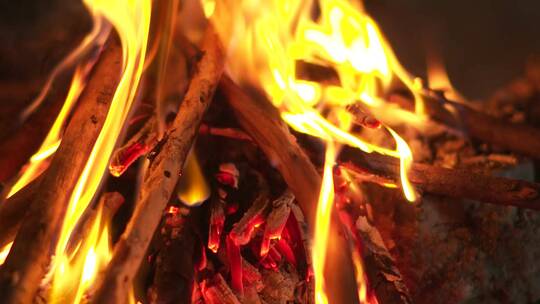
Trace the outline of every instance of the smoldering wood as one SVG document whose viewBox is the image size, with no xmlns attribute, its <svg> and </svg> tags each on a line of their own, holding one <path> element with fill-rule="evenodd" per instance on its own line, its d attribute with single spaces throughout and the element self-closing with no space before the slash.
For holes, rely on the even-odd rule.
<svg viewBox="0 0 540 304">
<path fill-rule="evenodd" d="M 103 276 L 98 279 L 99 284 L 92 302 L 97 303 L 109 302 L 120 303 L 124 302 L 134 276 L 143 258 L 153 234 L 159 223 L 162 214 L 174 190 L 183 169 L 184 162 L 196 136 L 203 116 L 209 105 L 224 68 L 225 53 L 219 38 L 211 27 L 206 32 L 202 48 L 204 54 L 198 64 L 195 74 L 191 80 L 186 94 L 177 112 L 178 114 L 173 122 L 169 132 L 164 136 L 163 142 L 153 159 L 144 177 L 134 213 L 129 222 L 128 226 L 115 247 L 113 256 Z"/>
<path fill-rule="evenodd" d="M 466 169 L 453 169 L 438 167 L 426 164 L 414 163 L 409 171 L 408 176 L 411 183 L 422 192 L 456 198 L 464 198 L 486 203 L 540 210 L 540 184 L 526 181 L 493 176 L 479 173 Z M 375 153 L 367 154 L 354 153 L 347 156 L 342 160 L 348 161 L 373 174 L 392 180 L 394 184 L 399 186 L 399 160 L 391 157 Z"/>
<path fill-rule="evenodd" d="M 62 224 L 62 219 L 72 191 L 75 185 L 103 125 L 117 84 L 122 66 L 122 51 L 119 39 L 115 36 L 111 35 L 99 60 L 94 68 L 86 87 L 81 96 L 76 110 L 66 129 L 61 145 L 55 154 L 47 171 L 43 176 L 30 207 L 19 230 L 10 253 L 0 272 L 0 295 L 5 303 L 30 303 L 38 289 L 41 280 L 50 261 L 50 249 L 54 244 L 53 239 L 56 232 Z"/>
<path fill-rule="evenodd" d="M 109 169 L 112 175 L 117 176 L 121 175 L 140 157 L 152 151 L 158 142 L 158 134 L 156 116 L 151 116 L 139 130 L 124 144 L 120 147 L 116 148 L 111 158 L 111 162 L 109 166 Z"/>
</svg>

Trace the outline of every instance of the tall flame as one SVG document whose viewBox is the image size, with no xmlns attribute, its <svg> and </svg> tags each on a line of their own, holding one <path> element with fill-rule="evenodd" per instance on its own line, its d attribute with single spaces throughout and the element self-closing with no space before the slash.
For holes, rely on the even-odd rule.
<svg viewBox="0 0 540 304">
<path fill-rule="evenodd" d="M 71 196 L 56 249 L 53 267 L 53 286 L 51 296 L 51 301 L 80 303 L 84 294 L 88 291 L 98 270 L 105 266 L 110 257 L 109 238 L 106 224 L 102 223 L 102 208 L 99 208 L 98 214 L 92 226 L 89 236 L 84 240 L 72 240 L 72 234 L 82 215 L 94 198 L 106 170 L 113 149 L 125 123 L 134 100 L 143 69 L 148 36 L 151 8 L 151 0 L 87 0 L 85 3 L 96 19 L 105 19 L 111 23 L 119 34 L 123 50 L 123 67 L 121 79 L 115 92 L 106 120 Z M 68 242 L 80 241 L 80 243 L 75 252 L 68 252 L 67 248 Z M 73 286 L 68 282 L 79 282 Z M 70 295 L 71 299 L 65 298 L 66 294 Z"/>
<path fill-rule="evenodd" d="M 313 269 L 315 277 L 315 300 L 317 304 L 327 304 L 328 300 L 324 288 L 324 269 L 326 257 L 332 210 L 334 199 L 333 166 L 336 155 L 336 148 L 333 142 L 327 143 L 324 170 L 321 190 L 317 207 L 315 233 L 315 237 L 313 245 Z"/>
</svg>

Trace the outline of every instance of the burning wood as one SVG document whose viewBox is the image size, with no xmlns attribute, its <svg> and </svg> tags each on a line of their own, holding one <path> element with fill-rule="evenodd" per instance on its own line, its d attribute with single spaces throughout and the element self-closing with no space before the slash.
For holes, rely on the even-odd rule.
<svg viewBox="0 0 540 304">
<path fill-rule="evenodd" d="M 529 126 L 502 122 L 466 105 L 447 100 L 444 95 L 420 86 L 402 69 L 374 21 L 363 10 L 344 0 L 321 0 L 313 2 L 262 1 L 256 11 L 241 1 L 221 10 L 224 2 L 202 1 L 208 24 L 199 51 L 186 36 L 197 36 L 197 30 L 183 30 L 193 14 L 189 1 L 181 8 L 179 0 L 169 0 L 155 4 L 151 45 L 147 47 L 151 0 L 114 0 L 115 6 L 86 1 L 95 12 L 98 26 L 106 19 L 115 26 L 121 39 L 111 34 L 72 114 L 62 113 L 70 119 L 55 156 L 31 177 L 36 179 L 24 188 L 7 187 L 0 208 L 0 293 L 6 303 L 31 303 L 37 297 L 51 302 L 134 303 L 133 288 L 145 287 L 149 303 L 331 303 L 413 303 L 410 277 L 401 267 L 386 231 L 372 224 L 374 205 L 366 204 L 369 183 L 388 188 L 401 188 L 405 198 L 413 203 L 425 193 L 540 211 L 540 184 L 495 176 L 463 168 L 444 168 L 418 161 L 405 139 L 418 130 L 402 123 L 409 119 L 419 125 L 428 119 L 492 145 L 535 158 L 540 154 L 540 132 Z M 495 151 L 489 155 L 465 154 L 462 165 L 492 161 L 516 166 L 519 158 Z M 0 144 L 0 151 L 19 149 L 19 139 Z M 122 234 L 110 251 L 109 229 Z M 146 154 L 146 163 L 139 162 L 142 179 L 138 180 L 135 161 Z M 15 171 L 8 166 L 0 181 L 11 179 Z M 130 107 L 137 96 L 144 101 L 137 110 Z M 106 182 L 103 173 L 107 165 L 113 178 Z M 125 205 L 112 224 L 107 224 L 121 205 Z M 408 88 L 406 93 L 396 93 L 395 85 Z M 138 185 L 137 198 L 132 198 L 132 185 Z M 128 114 L 136 111 L 137 115 L 130 126 Z M 407 210 L 421 207 L 421 203 L 402 207 Z M 122 129 L 130 138 L 120 143 Z M 386 117 L 400 114 L 399 123 Z M 55 91 L 48 98 L 55 101 L 59 93 Z M 190 78 L 191 61 L 196 62 Z M 401 224 L 396 217 L 391 225 Z"/>
<path fill-rule="evenodd" d="M 224 279 L 220 274 L 216 274 L 213 278 L 201 282 L 201 289 L 206 303 L 215 304 L 241 304 L 237 298 L 232 291 L 228 286 Z"/>
<path fill-rule="evenodd" d="M 439 94 L 434 94 L 429 92 L 424 96 L 426 113 L 431 119 L 447 126 L 478 140 L 521 154 L 537 159 L 540 154 L 540 130 L 529 125 L 515 123 L 511 123 L 497 119 L 474 109 L 469 106 L 449 100 Z M 414 109 L 413 102 L 411 99 L 398 94 L 394 94 L 389 97 L 390 101 L 394 102 L 409 110 Z"/>
<path fill-rule="evenodd" d="M 93 143 L 97 138 L 102 127 L 118 80 L 118 73 L 121 69 L 121 59 L 122 53 L 119 41 L 115 36 L 111 38 L 94 69 L 93 73 L 81 97 L 80 104 L 67 128 L 61 144 L 49 168 L 41 180 L 34 199 L 17 234 L 13 247 L 0 272 L 0 294 L 7 303 L 24 303 L 31 302 L 45 273 L 47 265 L 50 260 L 49 251 L 53 243 L 54 233 L 61 227 L 63 214 L 72 191 L 91 151 Z"/>
</svg>

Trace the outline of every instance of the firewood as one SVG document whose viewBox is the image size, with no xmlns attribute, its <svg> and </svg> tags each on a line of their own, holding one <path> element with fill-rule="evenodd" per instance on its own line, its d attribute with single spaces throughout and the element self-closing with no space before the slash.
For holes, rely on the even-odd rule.
<svg viewBox="0 0 540 304">
<path fill-rule="evenodd" d="M 291 192 L 287 191 L 281 196 L 272 202 L 273 209 L 268 216 L 266 223 L 260 250 L 260 256 L 264 256 L 268 253 L 270 245 L 270 240 L 280 239 L 283 230 L 286 224 L 291 211 L 291 205 L 294 201 L 295 197 Z"/>
<path fill-rule="evenodd" d="M 211 278 L 203 281 L 200 284 L 201 289 L 205 302 L 209 304 L 240 304 L 240 302 L 227 284 L 224 278 L 218 273 Z"/>
<path fill-rule="evenodd" d="M 440 95 L 424 93 L 424 97 L 426 114 L 433 120 L 456 130 L 462 132 L 466 135 L 485 143 L 491 144 L 504 149 L 537 159 L 540 157 L 540 130 L 531 126 L 504 121 L 488 115 L 472 108 L 472 107 L 449 100 Z M 414 108 L 414 102 L 409 98 L 396 94 L 390 95 L 390 101 L 398 103 L 403 107 L 412 111 Z"/>
<path fill-rule="evenodd" d="M 111 36 L 80 98 L 78 107 L 67 127 L 61 144 L 52 161 L 47 171 L 42 178 L 31 205 L 27 213 L 16 237 L 11 251 L 4 265 L 0 271 L 0 296 L 5 303 L 30 303 L 33 298 L 46 271 L 50 258 L 49 252 L 54 243 L 54 235 L 62 224 L 62 216 L 65 212 L 72 191 L 80 175 L 105 120 L 119 77 L 122 66 L 122 51 L 119 39 L 115 36 Z"/>
<path fill-rule="evenodd" d="M 34 193 L 39 186 L 39 178 L 38 178 L 19 191 L 9 198 L 2 202 L 0 202 L 0 248 L 2 248 L 14 239 L 17 232 L 33 200 Z"/>
<path fill-rule="evenodd" d="M 109 166 L 109 170 L 111 174 L 118 177 L 124 173 L 129 167 L 132 164 L 140 157 L 150 152 L 158 143 L 158 129 L 155 116 L 151 116 L 139 131 L 135 134 L 123 145 L 115 150 L 111 158 L 111 162 Z"/>
<path fill-rule="evenodd" d="M 224 68 L 225 52 L 214 30 L 210 27 L 206 33 L 202 48 L 204 54 L 197 66 L 196 72 L 191 80 L 186 94 L 177 112 L 178 114 L 172 124 L 170 132 L 164 136 L 163 142 L 153 159 L 145 175 L 137 201 L 135 210 L 126 230 L 115 247 L 112 259 L 99 283 L 95 296 L 92 300 L 93 303 L 124 303 L 133 278 L 143 258 L 153 234 L 159 223 L 162 214 L 174 190 L 183 169 L 184 162 L 196 136 L 203 116 L 209 105 Z"/>
<path fill-rule="evenodd" d="M 204 124 L 202 124 L 199 130 L 199 134 L 204 135 L 208 135 L 225 137 L 233 139 L 248 141 L 252 140 L 250 136 L 245 133 L 241 130 L 233 128 L 220 128 L 214 127 Z"/>
<path fill-rule="evenodd" d="M 474 172 L 466 169 L 449 169 L 415 162 L 408 174 L 409 179 L 413 185 L 423 192 L 457 198 L 465 198 L 487 203 L 540 210 L 540 184 L 525 181 L 493 176 Z M 394 158 L 375 153 L 367 154 L 357 154 L 344 160 L 350 162 L 371 173 L 381 177 L 379 178 L 394 180 L 393 184 L 399 186 L 399 160 Z"/>
</svg>

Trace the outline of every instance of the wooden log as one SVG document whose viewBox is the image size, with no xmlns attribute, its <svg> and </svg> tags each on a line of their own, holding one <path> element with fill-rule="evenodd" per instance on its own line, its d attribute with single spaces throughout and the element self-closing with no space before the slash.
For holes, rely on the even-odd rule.
<svg viewBox="0 0 540 304">
<path fill-rule="evenodd" d="M 425 110 L 430 119 L 485 143 L 491 144 L 510 151 L 537 159 L 540 158 L 540 129 L 524 124 L 513 123 L 496 118 L 475 109 L 467 105 L 446 99 L 441 95 L 427 89 L 420 94 L 424 100 Z M 300 61 L 297 66 L 300 78 L 319 82 L 325 84 L 339 85 L 340 81 L 338 76 L 332 68 Z M 395 103 L 406 110 L 413 112 L 415 108 L 413 97 L 393 92 L 388 99 L 391 103 Z"/>
<path fill-rule="evenodd" d="M 153 234 L 159 223 L 162 213 L 174 191 L 177 182 L 182 172 L 184 162 L 197 134 L 202 119 L 212 99 L 215 88 L 218 83 L 224 68 L 225 52 L 215 31 L 210 27 L 205 35 L 202 48 L 204 54 L 198 64 L 195 74 L 191 80 L 186 94 L 181 104 L 169 133 L 165 135 L 163 143 L 153 159 L 144 177 L 134 213 L 124 233 L 115 247 L 112 259 L 99 283 L 98 288 L 92 302 L 97 303 L 124 303 L 134 277 L 144 256 Z"/>
<path fill-rule="evenodd" d="M 414 163 L 408 173 L 409 179 L 416 188 L 423 192 L 457 198 L 464 198 L 486 203 L 540 210 L 540 184 L 525 181 L 493 176 L 474 172 L 466 169 L 450 169 L 424 164 Z M 351 153 L 345 157 L 344 161 L 349 161 L 372 174 L 378 175 L 384 180 L 393 180 L 395 185 L 399 185 L 399 160 L 394 158 L 375 153 L 368 154 L 362 153 Z"/>
<path fill-rule="evenodd" d="M 117 36 L 111 36 L 96 66 L 80 99 L 79 105 L 66 129 L 62 142 L 40 184 L 31 206 L 26 215 L 5 263 L 0 272 L 0 296 L 5 303 L 31 303 L 50 260 L 50 250 L 54 243 L 54 235 L 62 224 L 62 219 L 72 191 L 85 164 L 105 120 L 119 77 L 122 66 L 122 49 Z"/>
</svg>

